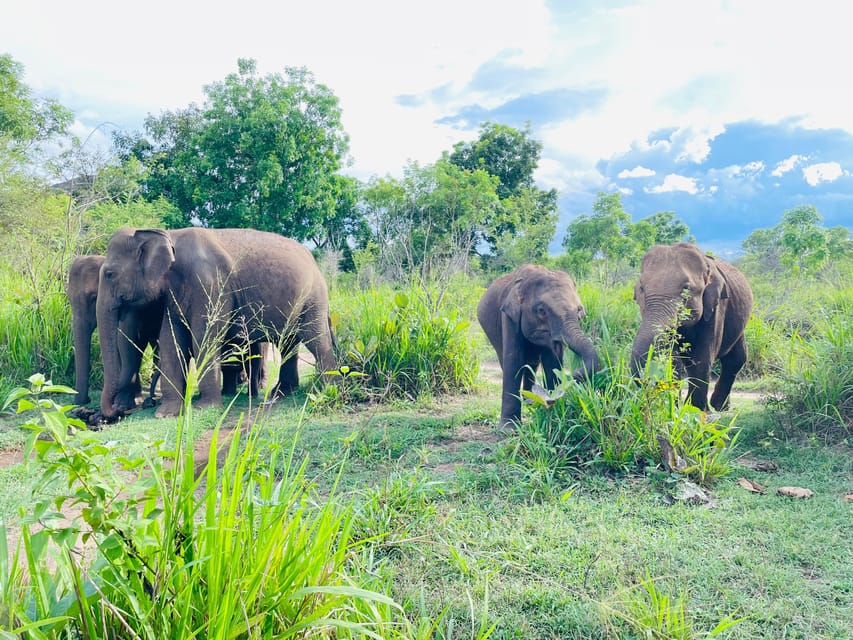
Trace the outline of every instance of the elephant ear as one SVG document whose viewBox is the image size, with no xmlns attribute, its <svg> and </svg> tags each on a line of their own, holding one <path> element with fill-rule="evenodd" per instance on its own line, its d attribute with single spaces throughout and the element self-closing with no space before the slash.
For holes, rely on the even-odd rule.
<svg viewBox="0 0 853 640">
<path fill-rule="evenodd" d="M 727 286 L 720 271 L 714 262 L 713 258 L 708 258 L 708 264 L 710 268 L 709 279 L 703 293 L 703 320 L 708 321 L 714 316 L 717 307 L 720 300 L 728 298 Z"/>
<path fill-rule="evenodd" d="M 514 322 L 515 324 L 519 324 L 521 320 L 521 298 L 520 287 L 522 282 L 521 278 L 515 280 L 509 288 L 500 308 L 501 312 Z"/>
<path fill-rule="evenodd" d="M 142 272 L 145 281 L 149 283 L 158 283 L 172 266 L 175 261 L 175 252 L 171 239 L 165 231 L 157 229 L 140 229 L 133 234 L 137 244 L 137 260 Z"/>
</svg>

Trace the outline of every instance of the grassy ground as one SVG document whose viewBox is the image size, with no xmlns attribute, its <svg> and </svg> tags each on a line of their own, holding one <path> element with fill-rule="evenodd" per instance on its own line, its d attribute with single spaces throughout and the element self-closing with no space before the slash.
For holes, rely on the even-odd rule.
<svg viewBox="0 0 853 640">
<path fill-rule="evenodd" d="M 508 465 L 503 454 L 508 435 L 495 431 L 500 386 L 484 365 L 479 391 L 467 396 L 426 399 L 419 402 L 341 412 L 305 412 L 304 392 L 271 408 L 263 417 L 271 438 L 287 446 L 297 437 L 297 453 L 310 457 L 309 476 L 317 480 L 318 501 L 324 499 L 336 482 L 335 499 L 354 502 L 353 526 L 357 536 L 371 539 L 355 559 L 392 580 L 393 595 L 412 611 L 436 615 L 445 608 L 458 623 L 454 637 L 469 638 L 481 615 L 496 623 L 495 638 L 637 638 L 605 612 L 626 610 L 626 603 L 637 600 L 639 582 L 651 576 L 659 593 L 685 597 L 694 637 L 701 637 L 730 613 L 742 619 L 724 638 L 853 638 L 853 505 L 843 498 L 853 492 L 853 449 L 846 445 L 783 439 L 766 409 L 752 398 L 735 397 L 740 453 L 777 463 L 778 472 L 757 472 L 743 465 L 713 488 L 713 506 L 666 501 L 667 477 L 654 475 L 611 477 L 589 472 L 547 494 L 534 488 L 524 470 Z M 35 480 L 11 454 L 25 438 L 14 419 L 1 419 L 0 447 L 6 450 L 0 476 L 0 515 L 11 519 Z M 174 421 L 154 419 L 149 409 L 101 432 L 104 438 L 130 442 L 170 437 Z M 814 490 L 812 499 L 797 500 L 776 495 L 776 488 L 789 484 Z M 217 410 L 198 411 L 197 433 L 199 440 L 218 417 Z M 740 475 L 766 486 L 765 495 L 746 492 L 735 482 Z M 232 410 L 232 418 L 249 407 L 240 399 Z"/>
</svg>

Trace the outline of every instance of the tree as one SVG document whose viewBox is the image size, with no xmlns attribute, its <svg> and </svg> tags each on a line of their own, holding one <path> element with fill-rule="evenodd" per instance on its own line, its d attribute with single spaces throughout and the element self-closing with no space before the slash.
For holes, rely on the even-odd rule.
<svg viewBox="0 0 853 640">
<path fill-rule="evenodd" d="M 151 140 L 146 143 L 138 138 L 119 140 L 126 154 L 141 155 L 151 173 L 146 190 L 151 198 L 163 195 L 176 204 L 183 213 L 183 224 L 198 223 L 212 227 L 248 227 L 276 232 L 302 240 L 319 234 L 324 219 L 334 216 L 336 175 L 348 150 L 348 138 L 342 128 L 338 100 L 328 88 L 315 82 L 313 75 L 304 68 L 286 68 L 283 74 L 257 75 L 255 60 L 239 59 L 237 72 L 205 87 L 205 104 L 147 119 L 145 128 Z"/>
<path fill-rule="evenodd" d="M 637 244 L 637 250 L 640 257 L 653 246 L 659 244 L 671 244 L 684 241 L 693 242 L 694 238 L 689 232 L 689 227 L 682 221 L 675 219 L 675 212 L 658 212 L 633 224 L 629 229 L 629 234 Z"/>
<path fill-rule="evenodd" d="M 364 213 L 359 207 L 359 185 L 356 179 L 336 174 L 332 176 L 331 188 L 325 196 L 332 200 L 324 208 L 332 213 L 324 217 L 319 228 L 309 238 L 320 252 L 335 252 L 341 257 L 338 267 L 344 271 L 354 271 L 353 250 L 365 248 L 371 237 L 370 227 Z"/>
<path fill-rule="evenodd" d="M 635 223 L 631 223 L 632 217 L 624 210 L 619 192 L 608 193 L 599 192 L 590 215 L 582 214 L 569 223 L 563 245 L 567 254 L 561 261 L 579 275 L 588 273 L 592 265 L 600 266 L 605 280 L 628 268 L 637 267 L 646 251 L 655 244 L 668 244 L 684 240 L 692 240 L 687 225 L 676 218 L 674 212 L 658 212 Z"/>
<path fill-rule="evenodd" d="M 474 141 L 457 143 L 448 158 L 450 163 L 468 171 L 482 170 L 497 180 L 496 194 L 501 202 L 490 217 L 485 220 L 482 237 L 477 244 L 482 248 L 483 258 L 497 271 L 509 271 L 525 262 L 543 260 L 547 255 L 547 248 L 556 230 L 557 210 L 557 190 L 540 190 L 535 185 L 533 174 L 538 165 L 543 144 L 532 139 L 529 122 L 523 130 L 491 122 L 481 124 L 479 137 Z"/>
<path fill-rule="evenodd" d="M 23 82 L 24 69 L 22 64 L 16 61 L 9 54 L 0 55 L 0 149 L 4 154 L 13 154 L 24 153 L 34 145 L 65 134 L 72 120 L 72 112 L 53 99 L 40 99 L 33 97 L 31 88 Z"/>
<path fill-rule="evenodd" d="M 517 193 L 522 189 L 534 186 L 533 174 L 538 164 L 543 144 L 532 139 L 529 122 L 522 131 L 508 126 L 490 122 L 481 124 L 479 137 L 471 142 L 459 142 L 454 145 L 454 150 L 449 159 L 451 163 L 469 171 L 482 170 L 498 178 L 499 182 L 496 192 L 499 198 L 504 199 Z"/>
<path fill-rule="evenodd" d="M 782 271 L 787 270 L 795 274 L 818 272 L 830 262 L 843 256 L 849 256 L 853 250 L 853 242 L 847 229 L 843 227 L 824 228 L 822 224 L 823 219 L 814 205 L 800 205 L 783 213 L 781 222 L 772 228 L 756 230 L 741 244 L 747 254 L 747 262 L 759 265 L 766 270 Z"/>
<path fill-rule="evenodd" d="M 393 279 L 401 280 L 413 272 L 424 280 L 434 278 L 436 274 L 467 270 L 469 262 L 483 233 L 485 221 L 491 218 L 499 202 L 495 191 L 498 180 L 481 170 L 473 171 L 462 169 L 444 158 L 435 164 L 422 167 L 414 162 L 406 167 L 402 181 L 389 177 L 372 179 L 365 188 L 362 197 L 363 210 L 374 234 L 374 247 L 382 250 L 375 253 L 376 263 L 381 272 Z"/>
</svg>

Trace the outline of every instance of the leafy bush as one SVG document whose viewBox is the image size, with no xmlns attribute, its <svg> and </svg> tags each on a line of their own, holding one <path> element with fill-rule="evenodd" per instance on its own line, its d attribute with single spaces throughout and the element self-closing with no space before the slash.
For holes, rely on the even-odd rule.
<svg viewBox="0 0 853 640">
<path fill-rule="evenodd" d="M 305 463 L 297 464 L 292 455 L 264 445 L 258 423 L 235 431 L 223 463 L 217 463 L 220 429 L 215 430 L 206 464 L 196 469 L 190 437 L 192 410 L 179 420 L 175 443 L 151 442 L 129 453 L 89 432 L 46 394 L 70 392 L 38 375 L 30 377 L 30 388 L 15 389 L 5 406 L 18 402 L 18 411 L 38 410 L 41 420 L 25 426 L 32 431 L 26 449 L 28 458 L 34 450 L 42 477 L 29 513 L 22 513 L 22 535 L 8 562 L 8 533 L 0 522 L 0 582 L 2 626 L 12 634 L 26 633 L 31 638 L 102 637 L 172 638 L 221 637 L 303 637 L 314 634 L 342 637 L 414 637 L 414 630 L 398 606 L 385 594 L 360 588 L 358 568 L 350 562 L 350 508 L 330 498 L 318 506 L 304 473 Z M 63 505 L 78 505 L 80 514 L 67 521 L 61 513 Z M 425 638 L 436 628 L 419 626 Z M 79 544 L 88 544 L 88 551 L 81 557 Z M 194 381 L 191 376 L 187 398 L 191 396 Z"/>
<path fill-rule="evenodd" d="M 52 274 L 40 271 L 32 273 L 29 281 L 20 273 L 0 265 L 0 289 L 3 293 L 0 303 L 0 393 L 4 398 L 16 384 L 16 380 L 25 379 L 33 370 L 49 372 L 50 377 L 64 384 L 69 384 L 73 381 L 71 315 L 70 306 L 62 286 L 62 280 Z"/>
<path fill-rule="evenodd" d="M 440 300 L 433 291 L 412 285 L 408 290 L 395 292 L 385 288 L 355 293 L 342 302 L 346 313 L 336 314 L 333 322 L 338 343 L 340 378 L 312 396 L 316 404 L 350 401 L 378 401 L 400 398 L 414 399 L 425 394 L 433 394 L 471 390 L 475 382 L 479 365 L 468 338 L 469 323 L 457 310 L 446 311 L 439 306 Z"/>
<path fill-rule="evenodd" d="M 614 471 L 624 471 L 650 464 L 706 485 L 729 473 L 732 446 L 736 438 L 733 423 L 723 424 L 712 414 L 706 414 L 682 400 L 682 389 L 666 351 L 662 357 L 650 360 L 640 381 L 633 379 L 623 359 L 596 374 L 592 382 L 578 383 L 564 373 L 556 390 L 550 394 L 540 387 L 533 392 L 521 392 L 526 400 L 533 405 L 531 420 L 522 423 L 512 440 L 511 461 L 535 468 L 547 469 L 556 481 L 564 479 L 584 466 L 593 465 Z"/>
<path fill-rule="evenodd" d="M 827 432 L 839 429 L 845 435 L 853 429 L 853 300 L 848 306 L 830 310 L 815 314 L 814 326 L 808 341 L 797 334 L 791 337 L 791 357 L 782 379 L 782 396 L 780 417 L 795 428 L 812 432 Z"/>
</svg>

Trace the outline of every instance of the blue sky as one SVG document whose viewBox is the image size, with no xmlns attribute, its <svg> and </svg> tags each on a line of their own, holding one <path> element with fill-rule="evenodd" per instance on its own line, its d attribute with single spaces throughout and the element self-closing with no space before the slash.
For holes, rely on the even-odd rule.
<svg viewBox="0 0 853 640">
<path fill-rule="evenodd" d="M 551 2 L 543 0 L 432 0 L 429 4 L 392 0 L 293 2 L 171 2 L 123 3 L 87 0 L 62 4 L 35 0 L 5 7 L 0 29 L 0 49 L 25 65 L 27 83 L 42 95 L 56 98 L 76 112 L 75 129 L 81 137 L 113 128 L 140 129 L 145 114 L 180 108 L 203 99 L 203 86 L 236 70 L 237 57 L 255 58 L 262 73 L 280 71 L 286 66 L 306 66 L 339 97 L 352 148 L 348 174 L 364 179 L 374 175 L 400 175 L 408 160 L 431 164 L 457 141 L 473 139 L 485 119 L 520 127 L 528 123 L 544 147 L 536 182 L 560 192 L 560 222 L 554 248 L 571 218 L 590 211 L 597 191 L 620 191 L 626 208 L 637 220 L 658 211 L 673 211 L 690 226 L 700 245 L 719 251 L 734 251 L 753 229 L 774 226 L 785 210 L 804 203 L 817 206 L 827 225 L 853 225 L 853 93 L 841 72 L 853 57 L 845 4 L 832 0 L 797 2 L 786 0 L 666 0 Z"/>
</svg>

